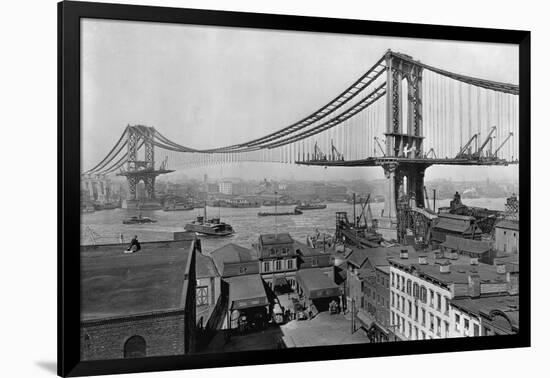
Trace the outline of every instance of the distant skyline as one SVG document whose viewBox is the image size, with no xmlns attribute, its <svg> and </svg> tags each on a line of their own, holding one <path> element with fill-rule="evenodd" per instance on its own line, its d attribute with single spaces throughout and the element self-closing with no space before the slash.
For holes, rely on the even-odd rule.
<svg viewBox="0 0 550 378">
<path fill-rule="evenodd" d="M 426 63 L 452 71 L 496 81 L 518 83 L 518 49 L 515 45 L 429 40 L 283 31 L 86 19 L 82 21 L 82 104 L 82 165 L 85 170 L 100 161 L 114 145 L 127 124 L 143 124 L 154 127 L 172 140 L 190 147 L 205 148 L 242 142 L 285 127 L 324 104 L 365 72 L 387 49 L 402 52 Z M 369 180 L 383 178 L 382 168 L 337 168 L 305 167 L 267 163 L 241 163 L 243 164 L 184 170 L 187 176 L 199 178 L 204 174 L 234 176 L 260 180 L 268 171 L 271 177 L 334 180 L 356 177 Z M 426 170 L 426 180 L 451 177 L 457 181 L 473 177 L 483 180 L 489 177 L 518 178 L 518 167 L 459 167 L 437 166 Z"/>
</svg>

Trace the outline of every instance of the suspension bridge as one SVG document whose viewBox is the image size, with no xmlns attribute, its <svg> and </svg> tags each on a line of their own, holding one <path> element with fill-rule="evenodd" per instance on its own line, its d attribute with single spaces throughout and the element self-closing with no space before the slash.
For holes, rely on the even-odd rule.
<svg viewBox="0 0 550 378">
<path fill-rule="evenodd" d="M 460 74 L 427 64 L 404 54 L 388 50 L 379 60 L 360 77 L 330 101 L 296 122 L 261 137 L 236 144 L 206 149 L 198 149 L 174 142 L 154 128 L 140 125 L 127 126 L 111 150 L 98 164 L 84 172 L 84 176 L 115 174 L 127 177 L 131 199 L 136 201 L 136 186 L 141 180 L 145 183 L 147 198 L 155 199 L 155 180 L 159 175 L 171 172 L 167 167 L 167 162 L 180 169 L 246 162 L 268 162 L 309 166 L 338 167 L 361 166 L 382 168 L 388 183 L 387 187 L 384 215 L 389 221 L 396 220 L 396 204 L 400 192 L 411 194 L 419 208 L 424 207 L 424 172 L 432 165 L 497 166 L 519 163 L 519 113 L 519 86 Z M 161 163 L 155 168 L 155 155 Z"/>
</svg>

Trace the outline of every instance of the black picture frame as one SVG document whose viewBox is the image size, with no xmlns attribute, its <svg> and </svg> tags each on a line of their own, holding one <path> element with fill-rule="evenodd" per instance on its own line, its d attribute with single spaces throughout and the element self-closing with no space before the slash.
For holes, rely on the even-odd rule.
<svg viewBox="0 0 550 378">
<path fill-rule="evenodd" d="M 58 256 L 58 375 L 63 376 L 75 376 L 206 368 L 355 358 L 508 348 L 529 347 L 531 337 L 530 308 L 530 31 L 524 31 L 340 19 L 204 10 L 161 7 L 63 1 L 58 4 Z M 80 361 L 79 335 L 80 331 L 79 248 L 80 223 L 79 204 L 80 148 L 80 22 L 82 18 L 142 21 L 301 31 L 484 42 L 510 43 L 519 45 L 520 123 L 520 189 L 522 200 L 520 225 L 522 232 L 520 262 L 522 266 L 522 281 L 520 291 L 520 314 L 521 330 L 518 334 L 506 336 L 381 343 L 372 345 L 345 345 L 304 348 L 298 353 L 290 349 L 275 350 L 268 353 L 260 351 L 239 352 L 211 355 L 187 355 L 175 357 L 151 357 L 126 360 Z"/>
</svg>

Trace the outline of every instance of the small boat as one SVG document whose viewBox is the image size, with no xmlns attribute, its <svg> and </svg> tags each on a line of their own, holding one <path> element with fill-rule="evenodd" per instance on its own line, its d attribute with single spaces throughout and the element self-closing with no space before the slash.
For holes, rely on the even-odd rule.
<svg viewBox="0 0 550 378">
<path fill-rule="evenodd" d="M 152 223 L 156 223 L 157 221 L 151 218 L 147 217 L 143 217 L 140 215 L 138 216 L 133 216 L 129 218 L 123 220 L 122 224 L 141 224 Z"/>
<path fill-rule="evenodd" d="M 315 204 L 307 203 L 305 204 L 301 204 L 296 207 L 299 210 L 315 210 L 324 209 L 328 206 L 325 204 Z"/>
<path fill-rule="evenodd" d="M 193 210 L 194 208 L 194 206 L 182 203 L 171 203 L 173 204 L 166 205 L 163 210 L 166 211 L 186 211 Z"/>
<path fill-rule="evenodd" d="M 206 216 L 206 204 L 204 210 L 204 215 L 197 216 L 196 220 L 189 223 L 184 226 L 185 231 L 193 232 L 204 235 L 209 236 L 228 236 L 233 234 L 234 230 L 231 225 L 224 222 L 221 222 L 219 217 L 208 220 Z"/>
<path fill-rule="evenodd" d="M 259 211 L 258 216 L 266 217 L 264 216 L 282 216 L 295 215 L 299 215 L 303 214 L 303 212 L 296 208 L 293 211 L 289 212 L 260 212 Z"/>
</svg>

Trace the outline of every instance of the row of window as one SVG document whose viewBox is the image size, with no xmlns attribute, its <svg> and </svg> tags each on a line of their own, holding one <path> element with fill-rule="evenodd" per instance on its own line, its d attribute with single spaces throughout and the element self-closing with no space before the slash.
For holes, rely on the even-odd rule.
<svg viewBox="0 0 550 378">
<path fill-rule="evenodd" d="M 289 253 L 290 253 L 291 249 L 289 248 L 282 248 L 280 249 L 282 254 L 285 255 Z M 277 253 L 277 249 L 275 248 L 270 248 L 270 250 L 269 251 L 271 256 L 275 256 Z"/>
<path fill-rule="evenodd" d="M 263 272 L 279 271 L 284 270 L 290 270 L 294 269 L 294 259 L 288 259 L 284 260 L 280 260 L 268 261 L 263 262 Z"/>
<path fill-rule="evenodd" d="M 410 278 L 405 281 L 405 277 L 391 272 L 392 286 L 401 291 L 419 300 L 423 303 L 429 303 L 430 307 L 435 307 L 438 311 L 442 312 L 443 306 L 443 298 L 440 293 L 436 293 L 431 289 L 428 290 L 426 287 L 415 282 L 413 284 Z M 449 312 L 450 299 L 446 297 L 444 299 L 444 312 L 447 316 Z"/>
<path fill-rule="evenodd" d="M 412 321 L 406 321 L 404 317 L 393 311 L 391 311 L 391 322 L 396 328 L 396 330 L 407 337 L 411 340 L 415 340 L 422 339 L 426 339 L 426 332 L 410 322 Z M 438 337 L 449 337 L 449 323 L 429 312 L 429 322 L 427 326 L 430 332 Z M 422 313 L 423 318 L 422 322 L 422 326 L 426 326 L 426 313 L 423 308 Z M 434 338 L 431 335 L 430 338 Z"/>
</svg>

